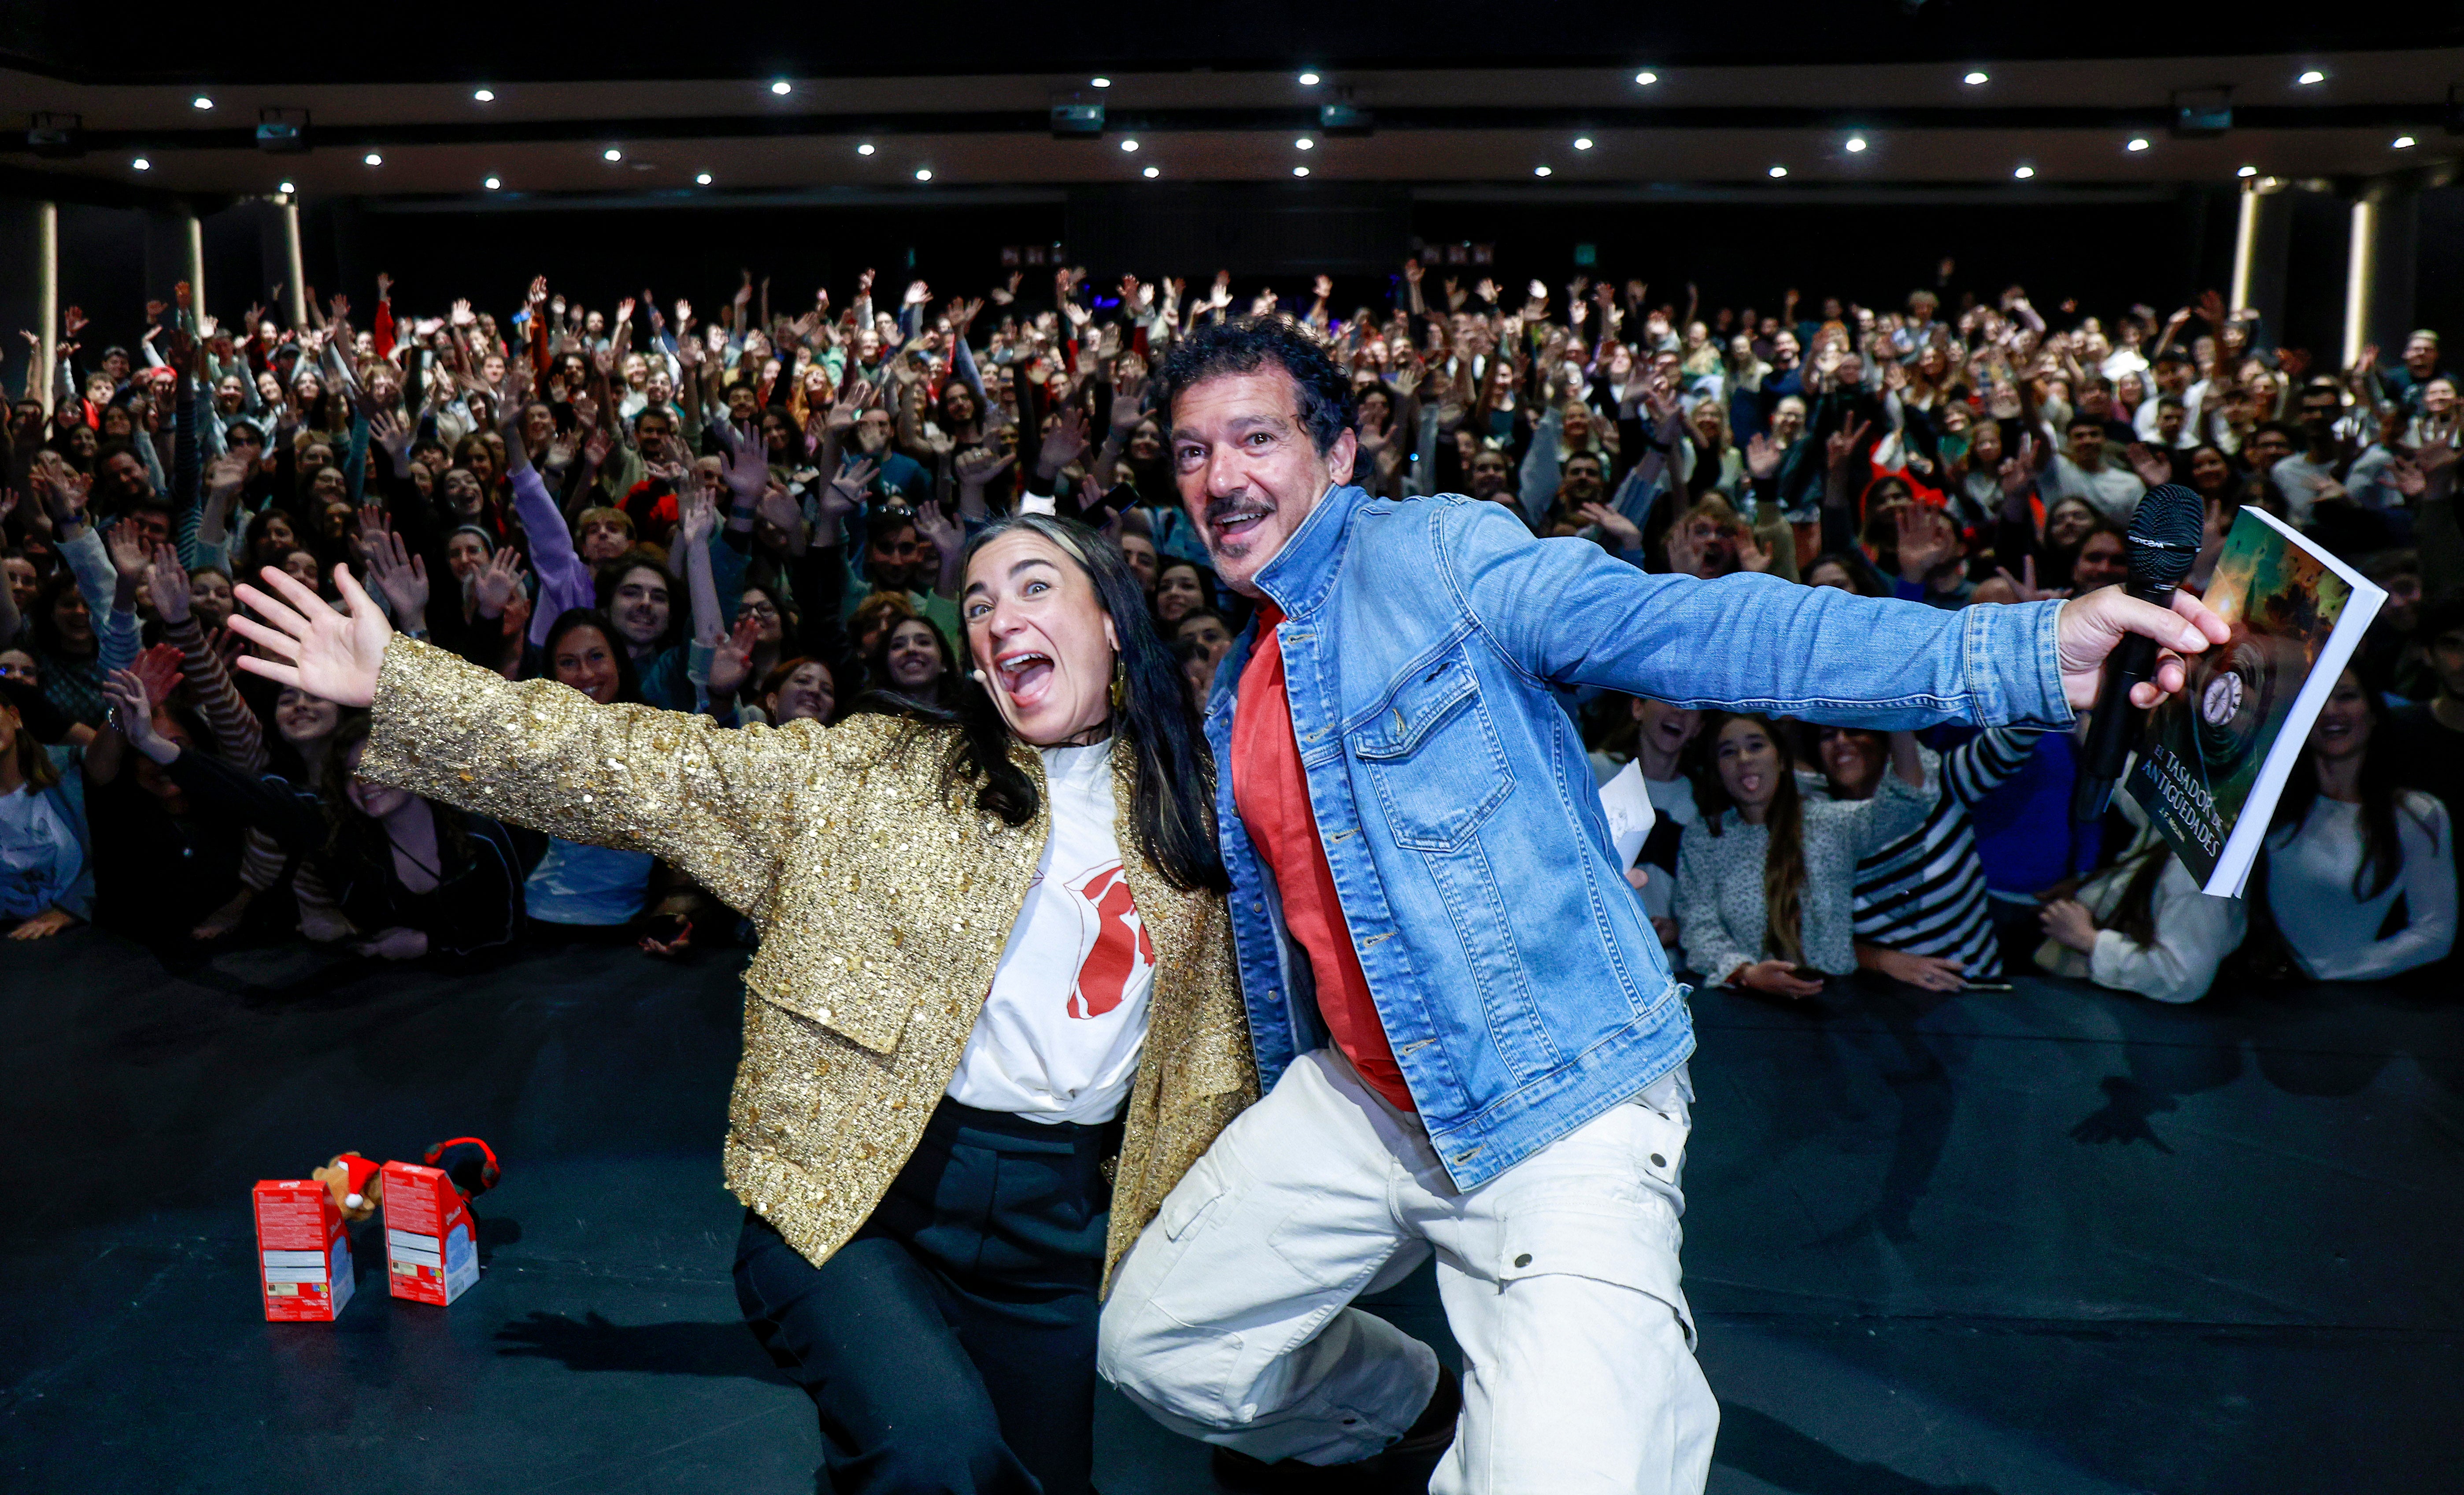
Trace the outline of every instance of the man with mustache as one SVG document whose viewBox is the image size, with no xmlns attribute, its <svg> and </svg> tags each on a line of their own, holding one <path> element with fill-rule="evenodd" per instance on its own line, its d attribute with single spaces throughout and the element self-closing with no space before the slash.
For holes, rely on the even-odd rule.
<svg viewBox="0 0 2464 1495">
<path fill-rule="evenodd" d="M 1207 713 L 1233 932 L 1264 1099 L 1238 1117 L 1173 1192 L 1116 1276 L 1102 1326 L 1101 1371 L 1159 1421 L 1217 1445 L 1217 1475 L 1241 1488 L 1360 1489 L 1437 1464 L 1434 1495 L 1700 1490 L 1718 1416 L 1696 1362 L 1677 1256 L 1691 1024 L 1654 932 L 1622 875 L 1560 687 L 1593 685 L 1687 706 L 1744 706 L 1855 725 L 1906 729 L 1947 719 L 2062 726 L 2096 694 L 2099 665 L 2126 630 L 2194 651 L 2226 631 L 2194 599 L 2162 610 L 2110 589 L 2073 601 L 1953 612 L 1742 574 L 1712 582 L 1644 574 L 1587 541 L 1535 539 L 1513 513 L 1462 496 L 1375 500 L 1351 483 L 1357 452 L 1349 379 L 1288 319 L 1251 317 L 1206 326 L 1174 348 L 1159 370 L 1177 488 L 1225 585 L 1258 601 L 1258 617 L 1217 669 Z M 1459 1388 L 1431 1349 L 1350 1302 L 1397 1281 L 1431 1255 L 1465 1368 Z M 2169 656 L 2158 681 L 2179 690 L 2182 665 Z"/>
</svg>

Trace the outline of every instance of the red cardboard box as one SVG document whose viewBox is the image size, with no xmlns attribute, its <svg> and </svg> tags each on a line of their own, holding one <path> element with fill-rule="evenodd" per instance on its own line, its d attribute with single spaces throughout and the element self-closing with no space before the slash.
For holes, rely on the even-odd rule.
<svg viewBox="0 0 2464 1495">
<path fill-rule="evenodd" d="M 260 1180 L 253 1190 L 265 1315 L 270 1322 L 332 1321 L 349 1302 L 355 1283 L 347 1228 L 325 1185 L 314 1180 Z"/>
<path fill-rule="evenodd" d="M 440 1306 L 449 1305 L 478 1279 L 474 1227 L 464 1198 L 442 1170 L 415 1164 L 388 1162 L 384 1165 L 384 1213 L 387 1246 L 389 1289 L 392 1296 Z"/>
</svg>

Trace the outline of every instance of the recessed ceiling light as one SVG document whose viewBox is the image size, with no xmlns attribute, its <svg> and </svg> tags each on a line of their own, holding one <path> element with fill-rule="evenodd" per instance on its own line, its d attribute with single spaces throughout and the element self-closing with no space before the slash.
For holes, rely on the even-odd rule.
<svg viewBox="0 0 2464 1495">
<path fill-rule="evenodd" d="M 1290 170 L 1295 177 L 1306 177 L 1309 175 L 1309 168 L 1304 165 L 1295 165 Z"/>
<path fill-rule="evenodd" d="M 1982 85 L 1991 80 L 1988 74 L 1981 70 L 1972 70 L 1964 75 L 1963 82 L 1970 86 Z"/>
<path fill-rule="evenodd" d="M 1295 140 L 1294 144 L 1295 148 L 1306 151 L 1313 148 L 1315 142 L 1311 138 L 1302 137 Z"/>
<path fill-rule="evenodd" d="M 2237 169 L 2236 176 L 2243 178 L 2251 178 L 2257 176 L 2257 169 L 2255 165 L 2245 165 Z"/>
<path fill-rule="evenodd" d="M 2413 147 L 2417 143 L 2414 137 L 2408 135 L 2397 137 L 2391 143 L 2391 148 L 2398 149 L 2408 149 Z"/>
<path fill-rule="evenodd" d="M 1533 167 L 1534 176 L 1545 177 L 1552 175 L 1552 167 L 1544 165 Z"/>
<path fill-rule="evenodd" d="M 783 97 L 789 95 L 792 91 L 792 84 L 787 80 L 782 78 L 773 81 L 769 88 L 772 95 Z"/>
<path fill-rule="evenodd" d="M 1125 139 L 1120 143 L 1120 149 L 1126 152 L 1135 152 L 1139 147 L 1138 142 L 1133 139 Z"/>
<path fill-rule="evenodd" d="M 487 103 L 495 101 L 496 96 L 492 89 L 482 87 L 475 90 L 472 96 L 475 102 Z"/>
<path fill-rule="evenodd" d="M 288 195 L 296 193 L 296 187 L 293 182 L 286 180 L 278 184 L 277 190 L 283 194 Z"/>
<path fill-rule="evenodd" d="M 1301 86 L 1315 86 L 1321 82 L 1321 77 L 1319 74 L 1313 71 L 1305 71 L 1300 74 L 1297 80 Z"/>
<path fill-rule="evenodd" d="M 1769 167 L 1768 175 L 1774 179 L 1786 177 L 1790 172 L 1785 165 L 1775 164 Z"/>
<path fill-rule="evenodd" d="M 1851 136 L 1844 143 L 1844 148 L 1851 153 L 1860 153 L 1868 149 L 1868 142 L 1862 136 Z"/>
<path fill-rule="evenodd" d="M 133 159 L 131 163 L 132 169 L 140 171 L 149 170 L 151 166 L 150 160 L 143 155 Z"/>
<path fill-rule="evenodd" d="M 2314 69 L 2302 72 L 2296 79 L 2297 84 L 2304 86 L 2317 84 L 2325 81 L 2325 74 L 2321 71 Z"/>
<path fill-rule="evenodd" d="M 363 156 L 363 164 L 369 166 L 380 166 L 383 163 L 383 159 L 380 153 L 370 152 Z"/>
<path fill-rule="evenodd" d="M 210 97 L 201 95 L 195 97 L 191 99 L 192 108 L 203 111 L 214 108 L 214 102 Z"/>
<path fill-rule="evenodd" d="M 2014 168 L 2013 175 L 2016 179 L 2023 180 L 2033 179 L 2035 175 L 2035 169 L 2032 165 L 2022 165 Z"/>
<path fill-rule="evenodd" d="M 696 174 L 695 180 L 696 184 L 705 187 L 712 185 L 714 180 L 713 175 L 707 171 Z"/>
<path fill-rule="evenodd" d="M 1587 151 L 1594 148 L 1595 143 L 1591 137 L 1579 137 L 1573 143 L 1573 148 L 1579 151 Z"/>
<path fill-rule="evenodd" d="M 857 152 L 860 156 L 872 156 L 875 152 L 875 146 L 869 143 L 863 143 L 858 145 Z"/>
<path fill-rule="evenodd" d="M 2125 149 L 2131 152 L 2142 152 L 2151 148 L 2151 141 L 2145 137 L 2134 137 L 2126 144 Z"/>
<path fill-rule="evenodd" d="M 1107 77 L 1096 77 L 1090 79 L 1091 86 L 1101 89 L 1111 87 L 1111 79 Z"/>
<path fill-rule="evenodd" d="M 928 182 L 933 179 L 934 173 L 929 167 L 919 167 L 913 173 L 914 179 L 920 182 Z"/>
<path fill-rule="evenodd" d="M 488 190 L 496 190 L 501 188 L 501 179 L 495 175 L 491 175 L 484 179 L 483 186 Z"/>
<path fill-rule="evenodd" d="M 1636 73 L 1634 81 L 1639 85 L 1648 86 L 1656 83 L 1659 79 L 1659 76 L 1654 72 L 1646 70 Z"/>
<path fill-rule="evenodd" d="M 611 163 L 620 162 L 623 158 L 623 152 L 620 148 L 611 146 L 603 151 L 603 159 Z"/>
<path fill-rule="evenodd" d="M 1149 165 L 1143 168 L 1142 176 L 1151 180 L 1160 176 L 1160 168 L 1155 165 Z"/>
</svg>

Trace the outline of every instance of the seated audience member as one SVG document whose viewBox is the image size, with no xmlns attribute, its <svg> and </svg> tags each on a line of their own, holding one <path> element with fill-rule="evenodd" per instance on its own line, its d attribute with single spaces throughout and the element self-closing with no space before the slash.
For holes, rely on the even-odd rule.
<svg viewBox="0 0 2464 1495">
<path fill-rule="evenodd" d="M 1683 834 L 1674 903 L 1681 939 L 1688 963 L 1708 981 L 1793 999 L 1818 995 L 1822 978 L 1855 971 L 1852 901 L 1857 861 L 1922 825 L 1932 803 L 1913 737 L 1892 734 L 1892 768 L 1870 798 L 1859 802 L 1809 801 L 1797 789 L 1793 753 L 1780 727 L 1759 715 L 1719 716 L 1708 728 L 1713 768 L 1698 788 L 1703 820 Z"/>
<path fill-rule="evenodd" d="M 359 953 L 394 961 L 430 956 L 460 956 L 512 945 L 522 923 L 521 876 L 511 836 L 496 822 L 429 802 L 398 788 L 361 779 L 355 774 L 368 736 L 368 719 L 360 714 L 336 734 L 335 766 L 325 790 L 334 830 L 319 860 L 323 880 L 345 916 L 362 933 Z"/>
<path fill-rule="evenodd" d="M 827 726 L 837 719 L 838 690 L 830 667 L 819 660 L 800 657 L 780 662 L 762 680 L 759 693 L 761 714 L 769 724 L 782 727 L 796 720 L 812 720 Z"/>
<path fill-rule="evenodd" d="M 1204 568 L 1193 561 L 1174 560 L 1163 562 L 1157 574 L 1154 597 L 1155 613 L 1161 630 L 1169 638 L 1181 620 L 1193 611 L 1213 610 L 1215 605 L 1212 584 Z"/>
<path fill-rule="evenodd" d="M 2451 823 L 2443 803 L 2426 793 L 2401 787 L 2392 753 L 2371 746 L 2386 727 L 2386 707 L 2348 669 L 2339 679 L 2310 736 L 2308 747 L 2286 783 L 2263 851 L 2266 907 L 2291 960 L 2317 980 L 2368 980 L 2389 977 L 2444 959 L 2453 948 L 2457 917 L 2457 882 Z"/>
<path fill-rule="evenodd" d="M 2188 1003 L 2208 994 L 2222 961 L 2241 944 L 2247 927 L 2242 900 L 2207 896 L 2163 838 L 2145 827 L 2121 858 L 2079 887 L 2077 896 L 2051 900 L 2040 914 L 2046 939 L 2035 957 L 2039 967 L 2054 975 L 2085 979 L 2167 1003 Z M 2145 824 L 2134 803 L 2118 795 L 2116 802 L 2134 822 Z"/>
<path fill-rule="evenodd" d="M 868 662 L 868 679 L 870 689 L 943 710 L 955 709 L 959 677 L 957 661 L 949 641 L 936 625 L 925 617 L 911 616 L 895 622 L 883 636 Z"/>
<path fill-rule="evenodd" d="M 655 859 L 646 852 L 586 846 L 552 837 L 523 884 L 522 902 L 543 937 L 554 932 L 568 935 L 627 930 L 643 912 L 649 891 Z M 605 615 L 591 609 L 573 609 L 552 623 L 542 655 L 552 677 L 601 704 L 640 701 L 630 653 L 617 642 L 620 636 Z"/>
<path fill-rule="evenodd" d="M 1903 836 L 1868 853 L 1857 864 L 1853 902 L 1859 965 L 1921 988 L 1956 991 L 1969 980 L 1996 979 L 2001 974 L 1999 944 L 1968 806 L 2015 776 L 2028 762 L 2040 733 L 1995 727 L 1941 755 L 1934 802 L 1923 823 Z M 1885 734 L 1859 729 L 1822 727 L 1818 734 L 1819 793 L 1840 802 L 1869 800 L 1886 776 L 1889 742 Z"/>
<path fill-rule="evenodd" d="M 1628 880 L 1639 888 L 1645 910 L 1664 945 L 1674 951 L 1677 934 L 1673 898 L 1683 833 L 1702 821 L 1693 783 L 1682 764 L 1686 750 L 1700 735 L 1703 712 L 1649 698 L 1626 697 L 1628 720 L 1589 757 L 1596 780 L 1604 785 L 1623 770 L 1627 760 L 1639 760 L 1645 791 L 1657 816 Z"/>
<path fill-rule="evenodd" d="M 94 890 L 78 749 L 70 746 L 45 747 L 26 725 L 27 710 L 40 699 L 33 687 L 0 681 L 0 916 L 12 939 L 44 938 L 91 916 Z"/>
</svg>

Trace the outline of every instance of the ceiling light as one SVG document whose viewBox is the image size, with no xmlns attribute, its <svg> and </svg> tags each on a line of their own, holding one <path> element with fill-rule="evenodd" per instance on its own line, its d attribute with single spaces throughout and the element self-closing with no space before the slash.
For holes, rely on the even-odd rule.
<svg viewBox="0 0 2464 1495">
<path fill-rule="evenodd" d="M 1142 175 L 1150 180 L 1160 176 L 1160 168 L 1155 165 L 1147 165 L 1143 170 Z"/>
<path fill-rule="evenodd" d="M 140 171 L 149 170 L 151 165 L 150 160 L 143 155 L 133 159 L 131 163 L 132 169 Z"/>
<path fill-rule="evenodd" d="M 380 166 L 384 163 L 381 154 L 374 152 L 369 152 L 363 156 L 363 164 L 369 166 Z"/>
<path fill-rule="evenodd" d="M 860 156 L 872 156 L 875 152 L 875 146 L 869 143 L 863 143 L 858 145 L 857 152 Z"/>
<path fill-rule="evenodd" d="M 2408 135 L 2397 137 L 2391 143 L 2391 148 L 2398 149 L 2408 149 L 2413 147 L 2417 143 L 2414 137 Z"/>
<path fill-rule="evenodd" d="M 214 106 L 213 100 L 209 97 L 201 95 L 193 98 L 191 101 L 192 107 L 198 110 L 211 110 Z"/>
<path fill-rule="evenodd" d="M 2326 80 L 2323 71 L 2313 69 L 2302 72 L 2296 79 L 2297 84 L 2304 86 L 2319 84 Z"/>
<path fill-rule="evenodd" d="M 2034 179 L 2036 170 L 2031 165 L 2021 165 L 2014 169 L 2013 174 L 2014 178 L 2021 180 Z"/>
<path fill-rule="evenodd" d="M 770 86 L 770 91 L 773 95 L 783 97 L 789 95 L 792 90 L 792 84 L 787 80 L 782 78 L 774 81 Z"/>
<path fill-rule="evenodd" d="M 1138 142 L 1133 139 L 1125 139 L 1120 143 L 1120 149 L 1126 152 L 1134 152 L 1139 148 Z"/>
<path fill-rule="evenodd" d="M 488 190 L 497 190 L 501 188 L 501 181 L 499 177 L 491 175 L 484 179 L 483 186 Z"/>
<path fill-rule="evenodd" d="M 1860 153 L 1866 150 L 1869 143 L 1861 136 L 1852 136 L 1844 143 L 1844 148 L 1851 153 Z"/>
<path fill-rule="evenodd" d="M 286 180 L 278 184 L 277 189 L 281 194 L 290 195 L 296 193 L 296 187 L 293 182 Z"/>
<path fill-rule="evenodd" d="M 1659 79 L 1658 74 L 1646 70 L 1636 73 L 1634 81 L 1639 85 L 1648 86 L 1656 83 Z"/>
<path fill-rule="evenodd" d="M 483 87 L 475 90 L 472 96 L 475 102 L 487 103 L 495 101 L 496 96 L 492 89 Z"/>
<path fill-rule="evenodd" d="M 1306 177 L 1309 175 L 1309 168 L 1304 165 L 1297 165 L 1291 168 L 1292 174 L 1296 177 Z"/>
<path fill-rule="evenodd" d="M 2237 169 L 2236 176 L 2243 178 L 2251 178 L 2257 176 L 2257 169 L 2255 165 L 2245 165 Z"/>
<path fill-rule="evenodd" d="M 608 162 L 613 163 L 622 161 L 623 155 L 621 148 L 611 146 L 603 151 L 603 159 Z"/>
<path fill-rule="evenodd" d="M 1111 79 L 1107 77 L 1096 77 L 1090 79 L 1091 86 L 1101 89 L 1111 87 Z"/>
<path fill-rule="evenodd" d="M 1297 81 L 1303 86 L 1316 86 L 1322 81 L 1319 74 L 1313 71 L 1305 71 L 1298 76 Z"/>
<path fill-rule="evenodd" d="M 1295 140 L 1294 144 L 1295 148 L 1306 151 L 1314 148 L 1314 140 L 1306 136 Z"/>
<path fill-rule="evenodd" d="M 1544 165 L 1533 167 L 1534 176 L 1547 177 L 1552 174 L 1552 167 Z"/>
<path fill-rule="evenodd" d="M 696 175 L 695 179 L 696 185 L 707 187 L 712 185 L 714 180 L 713 175 L 708 172 L 701 172 Z"/>
<path fill-rule="evenodd" d="M 914 179 L 920 182 L 928 182 L 933 179 L 934 172 L 928 167 L 919 167 L 913 173 Z"/>
<path fill-rule="evenodd" d="M 1574 150 L 1587 151 L 1594 148 L 1595 143 L 1590 137 L 1579 137 L 1573 143 Z"/>
<path fill-rule="evenodd" d="M 1990 80 L 1989 75 L 1982 70 L 1971 70 L 1965 75 L 1963 78 L 1964 83 L 1972 86 L 1983 85 Z"/>
<path fill-rule="evenodd" d="M 1774 179 L 1786 177 L 1790 172 L 1785 165 L 1775 164 L 1769 167 L 1768 175 Z"/>
<path fill-rule="evenodd" d="M 2134 137 L 2126 144 L 2125 149 L 2133 153 L 2145 151 L 2151 147 L 2151 143 L 2147 137 Z"/>
</svg>

